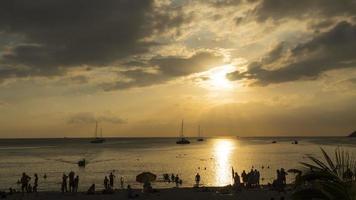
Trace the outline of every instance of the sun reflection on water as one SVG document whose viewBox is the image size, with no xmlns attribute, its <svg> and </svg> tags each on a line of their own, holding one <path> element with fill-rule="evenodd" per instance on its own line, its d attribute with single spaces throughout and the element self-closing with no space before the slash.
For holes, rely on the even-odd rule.
<svg viewBox="0 0 356 200">
<path fill-rule="evenodd" d="M 215 185 L 217 185 L 221 186 L 230 184 L 232 182 L 231 171 L 231 154 L 234 147 L 234 142 L 230 139 L 220 139 L 216 140 L 214 145 L 215 167 Z"/>
</svg>

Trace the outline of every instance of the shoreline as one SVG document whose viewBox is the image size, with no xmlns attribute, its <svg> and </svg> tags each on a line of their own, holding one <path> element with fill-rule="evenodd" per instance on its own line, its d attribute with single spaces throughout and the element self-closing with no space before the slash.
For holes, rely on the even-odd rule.
<svg viewBox="0 0 356 200">
<path fill-rule="evenodd" d="M 139 196 L 131 199 L 148 199 L 167 200 L 165 199 L 174 200 L 207 200 L 212 199 L 231 200 L 235 199 L 252 200 L 269 200 L 272 198 L 279 200 L 282 196 L 286 199 L 290 199 L 291 190 L 285 190 L 287 191 L 282 193 L 265 188 L 243 189 L 239 191 L 235 191 L 229 186 L 224 187 L 211 187 L 191 188 L 187 187 L 179 188 L 168 188 L 158 189 L 157 188 L 158 192 L 152 193 L 142 193 L 142 189 L 132 189 L 133 192 Z M 25 193 L 23 196 L 21 192 L 8 195 L 6 199 L 22 199 L 22 198 L 31 200 L 33 199 L 40 200 L 51 199 L 55 200 L 59 199 L 70 200 L 83 199 L 94 200 L 98 199 L 102 200 L 129 199 L 127 196 L 127 189 L 116 189 L 113 194 L 102 194 L 101 191 L 96 191 L 96 193 L 92 195 L 89 195 L 84 192 L 70 193 L 63 193 L 55 191 L 44 191 L 36 193 Z"/>
</svg>

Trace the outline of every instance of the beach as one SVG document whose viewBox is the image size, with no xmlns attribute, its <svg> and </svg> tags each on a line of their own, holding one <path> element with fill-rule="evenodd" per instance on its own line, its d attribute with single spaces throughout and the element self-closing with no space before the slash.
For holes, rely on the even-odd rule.
<svg viewBox="0 0 356 200">
<path fill-rule="evenodd" d="M 234 200 L 238 199 L 245 200 L 269 200 L 272 198 L 279 200 L 281 196 L 286 199 L 290 199 L 291 192 L 279 193 L 275 191 L 271 191 L 262 189 L 258 189 L 244 190 L 235 192 L 222 187 L 210 187 L 205 189 L 199 188 L 171 188 L 161 189 L 156 193 L 142 193 L 140 189 L 134 189 L 134 193 L 140 195 L 133 199 L 143 199 L 147 200 L 151 199 L 160 200 Z M 17 199 L 40 200 L 45 200 L 49 199 L 54 200 L 60 199 L 65 200 L 75 200 L 79 199 L 84 200 L 109 200 L 128 199 L 126 190 L 118 190 L 113 194 L 102 194 L 98 193 L 94 195 L 88 195 L 84 193 L 67 193 L 63 194 L 59 192 L 41 192 L 38 194 L 34 194 L 34 193 L 22 195 L 21 193 L 17 193 L 12 195 L 7 196 L 7 199 L 13 200 Z"/>
</svg>

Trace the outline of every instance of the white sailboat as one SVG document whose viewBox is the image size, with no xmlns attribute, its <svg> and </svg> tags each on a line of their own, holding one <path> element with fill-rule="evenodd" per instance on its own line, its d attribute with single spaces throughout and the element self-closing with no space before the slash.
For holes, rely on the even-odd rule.
<svg viewBox="0 0 356 200">
<path fill-rule="evenodd" d="M 182 119 L 180 134 L 180 138 L 177 142 L 176 140 L 176 144 L 190 144 L 190 141 L 185 138 L 184 135 L 184 122 Z"/>
<path fill-rule="evenodd" d="M 201 137 L 200 124 L 198 127 L 198 137 L 197 141 L 202 142 L 200 141 L 204 141 L 204 138 Z"/>
<path fill-rule="evenodd" d="M 96 120 L 95 134 L 94 139 L 89 142 L 94 143 L 103 143 L 105 140 L 102 135 L 102 130 L 101 128 L 101 133 L 99 138 L 97 132 L 98 127 L 98 123 Z"/>
</svg>

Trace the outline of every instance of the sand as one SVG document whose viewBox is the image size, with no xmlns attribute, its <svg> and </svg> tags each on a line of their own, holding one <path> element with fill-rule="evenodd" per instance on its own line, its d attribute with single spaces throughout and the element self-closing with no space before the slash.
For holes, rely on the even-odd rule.
<svg viewBox="0 0 356 200">
<path fill-rule="evenodd" d="M 235 200 L 239 199 L 244 200 L 270 200 L 272 196 L 275 200 L 279 200 L 282 195 L 286 199 L 290 199 L 290 192 L 284 193 L 278 193 L 278 192 L 260 189 L 242 190 L 244 191 L 234 192 L 228 191 L 222 188 L 210 188 L 207 190 L 198 189 L 194 188 L 172 188 L 170 189 L 160 189 L 159 192 L 147 194 L 143 193 L 139 190 L 134 190 L 139 196 L 133 199 L 144 200 L 211 200 Z M 56 200 L 58 199 L 65 200 L 121 200 L 128 199 L 127 194 L 125 190 L 119 190 L 112 194 L 101 194 L 89 195 L 79 192 L 75 194 L 68 193 L 64 194 L 57 192 L 41 192 L 37 194 L 26 194 L 23 196 L 19 193 L 7 196 L 7 199 L 20 200 L 18 199 L 39 200 L 47 200 L 51 199 Z"/>
</svg>

